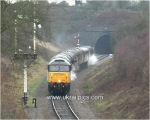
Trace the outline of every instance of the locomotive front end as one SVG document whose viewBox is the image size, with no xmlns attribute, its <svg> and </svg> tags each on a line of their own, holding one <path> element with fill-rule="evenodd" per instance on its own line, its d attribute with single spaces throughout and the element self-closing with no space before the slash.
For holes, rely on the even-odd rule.
<svg viewBox="0 0 150 120">
<path fill-rule="evenodd" d="M 48 89 L 50 93 L 54 95 L 55 94 L 67 94 L 69 92 L 70 88 L 70 76 L 71 66 L 64 61 L 65 60 L 56 60 L 52 62 L 48 65 Z"/>
</svg>

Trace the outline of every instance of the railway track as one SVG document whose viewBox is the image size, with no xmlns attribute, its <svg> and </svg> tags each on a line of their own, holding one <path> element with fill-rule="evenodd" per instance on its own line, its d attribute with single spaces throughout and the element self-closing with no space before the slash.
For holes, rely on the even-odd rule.
<svg viewBox="0 0 150 120">
<path fill-rule="evenodd" d="M 73 110 L 68 100 L 64 99 L 60 98 L 62 99 L 51 99 L 53 109 L 57 117 L 57 118 L 61 120 L 62 119 L 75 119 L 79 120 L 79 118 Z"/>
<path fill-rule="evenodd" d="M 59 99 L 51 99 L 52 107 L 53 110 L 58 120 L 59 118 L 60 120 L 63 119 L 75 119 L 79 120 L 79 118 L 75 112 L 73 110 L 68 100 L 66 99 L 61 98 L 63 97 L 59 97 Z M 106 55 L 96 55 L 98 61 L 100 61 L 104 59 L 109 56 L 108 54 Z"/>
<path fill-rule="evenodd" d="M 100 61 L 105 58 L 109 56 L 108 54 L 103 54 L 105 55 L 96 55 L 98 60 L 99 61 Z"/>
</svg>

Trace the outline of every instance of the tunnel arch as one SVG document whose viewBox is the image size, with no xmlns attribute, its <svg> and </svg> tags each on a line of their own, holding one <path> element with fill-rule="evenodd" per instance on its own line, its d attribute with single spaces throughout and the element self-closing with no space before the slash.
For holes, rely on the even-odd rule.
<svg viewBox="0 0 150 120">
<path fill-rule="evenodd" d="M 95 53 L 98 54 L 112 54 L 111 44 L 110 39 L 110 34 L 106 34 L 102 36 L 96 41 L 95 48 Z"/>
</svg>

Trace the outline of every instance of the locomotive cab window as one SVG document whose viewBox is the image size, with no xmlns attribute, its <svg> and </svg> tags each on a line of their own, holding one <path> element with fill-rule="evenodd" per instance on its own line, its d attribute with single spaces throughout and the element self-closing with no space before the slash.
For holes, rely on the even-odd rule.
<svg viewBox="0 0 150 120">
<path fill-rule="evenodd" d="M 48 69 L 50 70 L 48 71 L 59 71 L 59 66 L 50 65 Z"/>
<path fill-rule="evenodd" d="M 48 71 L 51 72 L 69 72 L 71 69 L 71 67 L 67 65 L 49 65 L 48 67 Z"/>
<path fill-rule="evenodd" d="M 63 71 L 67 72 L 71 71 L 69 70 L 69 66 L 65 65 L 66 66 L 59 66 L 60 69 L 58 70 L 61 71 L 63 72 Z"/>
</svg>

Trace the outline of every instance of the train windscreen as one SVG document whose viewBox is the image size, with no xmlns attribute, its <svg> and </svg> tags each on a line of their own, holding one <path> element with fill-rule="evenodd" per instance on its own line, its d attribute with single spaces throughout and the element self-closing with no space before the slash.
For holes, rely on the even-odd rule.
<svg viewBox="0 0 150 120">
<path fill-rule="evenodd" d="M 70 71 L 70 67 L 67 65 L 49 65 L 48 70 L 51 72 L 69 72 Z"/>
</svg>

